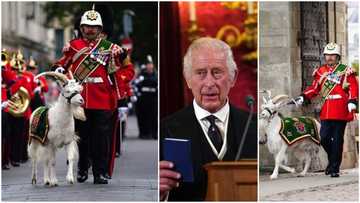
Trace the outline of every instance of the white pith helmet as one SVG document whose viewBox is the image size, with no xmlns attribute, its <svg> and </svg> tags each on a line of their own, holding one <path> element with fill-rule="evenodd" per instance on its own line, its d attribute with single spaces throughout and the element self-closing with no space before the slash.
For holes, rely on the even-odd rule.
<svg viewBox="0 0 360 203">
<path fill-rule="evenodd" d="M 339 56 L 341 56 L 340 51 L 340 46 L 337 44 L 332 42 L 330 43 L 329 43 L 325 46 L 323 54 L 325 55 L 326 54 L 335 54 Z"/>
<path fill-rule="evenodd" d="M 96 10 L 95 12 L 95 5 L 93 4 L 92 10 L 87 11 L 82 15 L 80 23 L 80 27 L 82 25 L 99 26 L 103 27 L 101 16 Z"/>
</svg>

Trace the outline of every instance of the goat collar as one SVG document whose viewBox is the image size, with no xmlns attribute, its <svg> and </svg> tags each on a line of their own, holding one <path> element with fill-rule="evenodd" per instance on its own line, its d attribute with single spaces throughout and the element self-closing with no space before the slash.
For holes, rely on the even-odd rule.
<svg viewBox="0 0 360 203">
<path fill-rule="evenodd" d="M 264 108 L 264 110 L 265 110 L 270 114 L 270 118 L 272 118 L 277 112 L 278 111 L 273 111 L 273 112 L 268 108 Z"/>
<path fill-rule="evenodd" d="M 65 100 L 66 98 L 69 105 L 71 103 L 71 99 L 76 95 L 79 93 L 74 92 L 68 97 L 66 97 L 63 93 L 62 96 L 64 96 Z"/>
</svg>

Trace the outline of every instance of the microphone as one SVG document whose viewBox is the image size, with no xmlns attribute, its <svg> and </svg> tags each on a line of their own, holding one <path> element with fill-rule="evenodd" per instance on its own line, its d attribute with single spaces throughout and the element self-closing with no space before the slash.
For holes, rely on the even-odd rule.
<svg viewBox="0 0 360 203">
<path fill-rule="evenodd" d="M 254 104 L 255 100 L 254 99 L 251 95 L 247 95 L 246 98 L 246 103 L 247 105 L 250 109 L 248 118 L 243 132 L 241 140 L 236 156 L 235 161 L 238 161 L 240 158 L 243 147 L 245 141 L 249 126 L 251 122 L 252 117 L 254 109 Z"/>
</svg>

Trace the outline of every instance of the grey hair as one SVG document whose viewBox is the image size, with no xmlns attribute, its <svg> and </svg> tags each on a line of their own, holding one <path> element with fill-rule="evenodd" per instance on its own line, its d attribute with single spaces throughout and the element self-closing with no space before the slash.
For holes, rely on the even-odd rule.
<svg viewBox="0 0 360 203">
<path fill-rule="evenodd" d="M 229 45 L 219 39 L 207 37 L 202 37 L 192 42 L 190 46 L 188 48 L 183 60 L 183 72 L 185 77 L 187 78 L 191 74 L 192 62 L 192 52 L 195 50 L 199 50 L 200 48 L 220 50 L 225 52 L 226 56 L 226 65 L 229 71 L 229 73 L 232 79 L 234 79 L 237 68 L 237 66 L 234 60 L 233 54 L 231 49 Z"/>
</svg>

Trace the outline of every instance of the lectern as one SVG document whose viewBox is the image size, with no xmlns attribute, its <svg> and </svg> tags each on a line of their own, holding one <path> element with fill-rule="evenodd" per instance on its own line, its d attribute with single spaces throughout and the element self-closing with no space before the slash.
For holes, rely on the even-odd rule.
<svg viewBox="0 0 360 203">
<path fill-rule="evenodd" d="M 208 182 L 206 200 L 209 201 L 257 201 L 257 160 L 239 160 L 241 161 L 227 162 L 229 161 L 217 162 L 213 162 L 205 165 L 205 169 L 207 170 L 208 178 Z"/>
</svg>

